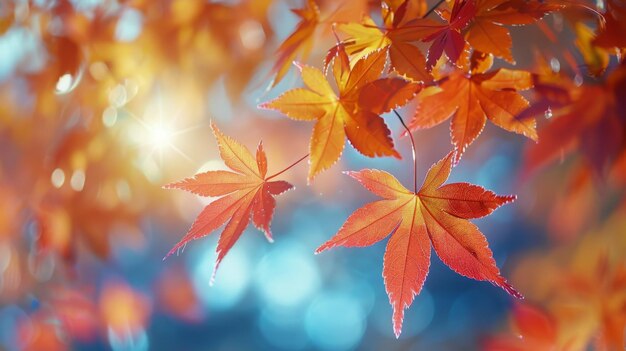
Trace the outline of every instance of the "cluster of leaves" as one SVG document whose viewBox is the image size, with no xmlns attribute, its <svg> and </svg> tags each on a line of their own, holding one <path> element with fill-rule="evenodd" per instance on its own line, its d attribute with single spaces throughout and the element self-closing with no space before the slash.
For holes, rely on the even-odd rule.
<svg viewBox="0 0 626 351">
<path fill-rule="evenodd" d="M 550 108 L 565 115 L 545 129 L 541 145 L 527 154 L 533 164 L 548 159 L 579 138 L 595 138 L 610 129 L 618 140 L 609 147 L 587 147 L 589 151 L 607 153 L 606 157 L 592 156 L 592 160 L 602 163 L 614 156 L 615 149 L 622 150 L 623 123 L 616 105 L 623 88 L 620 69 L 607 80 L 607 87 L 565 87 L 562 81 L 543 83 L 544 76 L 527 71 L 502 68 L 491 70 L 495 56 L 513 64 L 511 35 L 505 25 L 526 25 L 537 21 L 550 12 L 566 9 L 565 3 L 545 1 L 540 2 L 456 0 L 435 11 L 442 20 L 429 19 L 425 2 L 408 0 L 403 2 L 383 1 L 380 5 L 380 24 L 367 14 L 360 22 L 339 22 L 335 28 L 345 35 L 327 54 L 323 70 L 296 62 L 306 88 L 290 90 L 259 107 L 278 111 L 295 120 L 315 121 L 310 144 L 309 183 L 321 172 L 331 167 L 341 156 L 346 138 L 357 151 L 366 156 L 400 156 L 394 147 L 390 130 L 380 116 L 417 98 L 417 107 L 405 133 L 435 126 L 450 118 L 453 151 L 430 169 L 421 189 L 408 190 L 389 174 L 375 169 L 347 173 L 384 200 L 369 204 L 354 212 L 335 236 L 319 248 L 317 253 L 336 246 L 368 246 L 391 235 L 385 255 L 383 274 L 389 298 L 394 310 L 393 323 L 396 336 L 400 334 L 405 310 L 420 291 L 428 272 L 431 242 L 442 261 L 460 274 L 479 280 L 488 280 L 517 297 L 522 297 L 500 275 L 484 237 L 467 219 L 485 216 L 514 197 L 500 196 L 475 185 L 460 183 L 444 185 L 453 164 L 458 163 L 467 147 L 478 137 L 488 119 L 501 128 L 538 140 L 535 115 Z M 227 173 L 227 178 L 210 172 L 170 185 L 206 196 L 227 195 L 205 208 L 185 237 L 173 250 L 215 229 L 232 216 L 218 243 L 218 264 L 252 217 L 256 226 L 267 233 L 274 206 L 273 193 L 266 182 L 262 149 L 257 152 L 257 166 L 248 150 L 231 142 L 239 152 L 236 164 L 231 151 L 225 151 L 223 136 L 215 129 L 222 157 L 228 166 L 241 174 Z M 302 19 L 295 31 L 278 49 L 279 59 L 275 65 L 276 81 L 283 77 L 287 69 L 287 59 L 306 49 L 319 16 L 316 5 L 310 1 L 307 7 L 296 12 Z M 590 52 L 590 42 L 584 31 L 578 30 L 580 50 L 585 60 L 597 59 Z M 619 28 L 603 27 L 605 39 L 595 38 L 599 45 L 617 46 L 611 33 Z M 533 107 L 519 92 L 538 86 L 538 103 Z M 596 112 L 578 120 L 574 129 L 567 115 L 591 109 L 592 100 Z M 261 192 L 272 202 L 267 213 L 260 204 Z M 428 44 L 427 54 L 423 55 L 418 43 Z M 325 76 L 330 67 L 334 81 L 328 81 Z M 254 181 L 231 180 L 255 176 Z M 381 77 L 387 65 L 387 76 Z"/>
<path fill-rule="evenodd" d="M 375 169 L 348 173 L 371 191 L 386 199 L 365 206 L 354 213 L 334 237 L 319 248 L 317 252 L 336 246 L 368 246 L 392 234 L 385 255 L 383 275 L 394 313 L 393 322 L 396 335 L 400 334 L 404 312 L 421 288 L 428 272 L 431 242 L 443 262 L 459 273 L 475 279 L 490 281 L 517 297 L 522 297 L 500 275 L 484 237 L 467 219 L 485 216 L 514 197 L 500 196 L 474 185 L 463 183 L 443 185 L 453 165 L 459 162 L 465 150 L 479 135 L 488 119 L 500 128 L 538 140 L 535 118 L 538 111 L 569 106 L 574 99 L 553 101 L 551 83 L 542 84 L 543 75 L 505 68 L 491 69 L 495 56 L 513 65 L 512 40 L 507 25 L 526 25 L 536 22 L 548 13 L 568 9 L 565 3 L 544 1 L 540 2 L 458 0 L 443 4 L 436 11 L 428 10 L 425 2 L 409 0 L 401 2 L 385 1 L 370 10 L 382 19 L 380 24 L 367 14 L 359 22 L 341 21 L 333 29 L 344 35 L 327 53 L 323 69 L 296 63 L 306 87 L 289 90 L 274 100 L 261 104 L 260 108 L 275 110 L 295 120 L 315 122 L 310 143 L 310 163 L 308 181 L 329 168 L 341 157 L 346 138 L 359 153 L 369 157 L 388 156 L 400 157 L 382 115 L 416 100 L 417 107 L 405 133 L 432 127 L 450 118 L 453 151 L 430 169 L 421 189 L 407 190 L 390 174 Z M 218 264 L 251 219 L 267 235 L 274 204 L 272 195 L 280 193 L 270 191 L 259 159 L 265 159 L 260 148 L 257 154 L 257 165 L 248 150 L 232 142 L 239 154 L 237 165 L 225 149 L 223 136 L 214 128 L 222 157 L 228 166 L 239 174 L 209 172 L 169 185 L 206 196 L 226 195 L 206 207 L 183 239 L 170 254 L 188 242 L 212 231 L 231 218 L 218 243 Z M 273 85 L 285 76 L 289 59 L 307 51 L 319 20 L 319 9 L 310 0 L 305 8 L 294 11 L 301 19 L 294 32 L 279 48 Z M 520 92 L 528 89 L 538 85 L 538 104 L 532 107 Z M 553 151 L 534 151 L 544 155 L 561 149 L 547 141 L 539 144 Z M 267 213 L 260 204 L 260 193 L 272 201 Z M 588 46 L 580 44 L 582 56 L 588 59 Z M 422 54 L 420 43 L 428 44 L 427 55 Z M 427 18 L 434 11 L 441 20 Z M 602 27 L 608 34 L 618 29 Z M 329 70 L 334 80 L 326 79 Z M 601 116 L 602 123 L 612 119 Z M 580 129 L 571 134 L 580 135 Z M 585 6 L 581 3 L 569 7 Z"/>
<path fill-rule="evenodd" d="M 481 132 L 487 118 L 503 129 L 537 139 L 533 116 L 523 119 L 516 117 L 529 106 L 527 100 L 516 92 L 532 88 L 532 78 L 529 72 L 501 68 L 488 72 L 493 62 L 493 55 L 502 56 L 512 61 L 510 51 L 511 42 L 508 30 L 493 23 L 501 21 L 507 24 L 527 24 L 560 7 L 542 2 L 528 5 L 511 1 L 482 2 L 468 1 L 453 1 L 451 11 L 438 11 L 443 21 L 425 18 L 425 3 L 418 1 L 405 1 L 400 4 L 382 2 L 380 15 L 385 21 L 380 27 L 368 16 L 360 23 L 337 24 L 337 30 L 346 34 L 346 38 L 330 50 L 326 59 L 326 65 L 334 58 L 333 72 L 339 92 L 335 94 L 320 73 L 311 68 L 300 68 L 307 90 L 295 89 L 260 107 L 277 110 L 296 120 L 318 119 L 320 123 L 314 128 L 311 145 L 311 165 L 309 180 L 335 162 L 341 154 L 344 134 L 358 151 L 367 156 L 397 155 L 389 136 L 389 131 L 382 121 L 374 116 L 404 105 L 412 99 L 411 92 L 415 93 L 428 86 L 418 97 L 419 105 L 409 125 L 412 131 L 432 127 L 452 117 L 451 130 L 457 163 L 465 150 Z M 415 43 L 430 43 L 426 60 Z M 389 76 L 378 80 L 389 57 Z M 503 43 L 497 33 L 509 39 Z M 496 31 L 485 29 L 490 26 L 498 27 Z M 358 137 L 368 138 L 366 143 Z M 501 52 L 503 44 L 507 51 Z"/>
<path fill-rule="evenodd" d="M 328 52 L 324 67 L 334 62 L 332 69 L 338 93 L 334 92 L 320 70 L 298 64 L 306 89 L 291 90 L 260 107 L 277 110 L 295 120 L 317 120 L 311 139 L 309 181 L 317 174 L 330 166 L 341 156 L 344 135 L 358 151 L 367 156 L 396 155 L 389 131 L 379 115 L 410 102 L 411 95 L 423 90 L 417 97 L 417 108 L 408 128 L 412 131 L 432 127 L 450 118 L 452 142 L 456 150 L 430 170 L 421 190 L 412 192 L 401 186 L 391 175 L 373 170 L 349 173 L 370 190 L 388 200 L 370 204 L 355 212 L 333 239 L 321 246 L 318 252 L 337 245 L 352 246 L 370 245 L 392 233 L 386 252 L 383 275 L 394 313 L 393 321 L 396 335 L 401 331 L 403 311 L 420 290 L 427 272 L 430 248 L 429 239 L 444 262 L 459 273 L 477 279 L 490 280 L 516 296 L 520 297 L 500 276 L 482 235 L 462 219 L 484 216 L 512 198 L 498 196 L 473 185 L 451 184 L 438 188 L 447 177 L 432 180 L 449 172 L 452 162 L 457 163 L 468 146 L 478 137 L 488 119 L 503 129 L 523 135 L 537 141 L 535 114 L 551 109 L 559 118 L 541 131 L 541 141 L 526 154 L 531 163 L 540 163 L 567 148 L 584 145 L 591 161 L 602 167 L 619 157 L 624 148 L 624 106 L 623 64 L 606 78 L 604 86 L 570 85 L 565 88 L 564 78 L 545 83 L 546 76 L 528 71 L 500 68 L 490 71 L 495 56 L 514 65 L 511 36 L 505 25 L 527 25 L 537 21 L 550 12 L 586 6 L 582 3 L 568 5 L 560 2 L 470 1 L 459 0 L 448 3 L 448 9 L 436 10 L 442 21 L 430 20 L 424 3 L 419 1 L 381 2 L 380 25 L 367 15 L 358 23 L 339 23 L 336 28 L 347 36 Z M 620 5 L 610 2 L 609 18 L 595 38 L 580 20 L 574 23 L 578 49 L 588 67 L 588 73 L 597 75 L 606 70 L 611 50 L 614 55 L 624 50 L 618 34 L 621 27 L 613 19 L 623 15 Z M 528 102 L 519 92 L 536 86 L 538 98 L 535 106 L 530 107 Z M 428 43 L 427 54 L 423 56 L 418 43 Z M 379 78 L 388 59 L 388 77 Z M 574 117 L 581 111 L 588 111 L 584 118 Z"/>
</svg>

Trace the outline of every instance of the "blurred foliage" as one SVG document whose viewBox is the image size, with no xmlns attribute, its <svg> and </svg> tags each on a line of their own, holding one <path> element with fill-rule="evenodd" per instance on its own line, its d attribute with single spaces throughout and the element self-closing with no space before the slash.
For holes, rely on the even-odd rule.
<svg viewBox="0 0 626 351">
<path fill-rule="evenodd" d="M 464 5 L 478 9 L 471 17 L 454 1 L 436 2 L 357 0 L 324 1 L 68 0 L 10 0 L 0 2 L 0 334 L 0 348 L 11 350 L 43 350 L 96 349 L 131 350 L 193 348 L 199 344 L 232 349 L 259 348 L 400 349 L 423 347 L 434 349 L 546 350 L 622 350 L 626 325 L 626 201 L 626 67 L 624 63 L 626 8 L 622 0 L 584 1 L 471 0 Z M 345 250 L 319 261 L 307 256 L 339 227 L 350 209 L 360 206 L 368 197 L 339 175 L 338 168 L 373 167 L 390 169 L 403 182 L 413 179 L 400 123 L 382 114 L 402 161 L 364 158 L 348 146 L 337 165 L 317 177 L 314 184 L 305 187 L 306 167 L 295 168 L 284 176 L 298 188 L 284 195 L 276 247 L 268 248 L 252 235 L 224 261 L 224 287 L 209 291 L 206 265 L 215 259 L 203 248 L 190 252 L 185 262 L 160 260 L 203 205 L 189 196 L 163 191 L 161 185 L 198 172 L 225 168 L 210 137 L 209 119 L 245 144 L 264 138 L 272 175 L 307 152 L 309 126 L 257 111 L 256 105 L 294 87 L 294 59 L 320 68 L 338 54 L 344 46 L 351 66 L 362 57 L 377 50 L 390 56 L 384 76 L 419 83 L 421 92 L 401 110 L 414 118 L 421 171 L 451 149 L 448 128 L 430 123 L 420 123 L 419 112 L 456 76 L 484 84 L 495 72 L 519 70 L 532 79 L 532 89 L 519 95 L 530 103 L 509 122 L 537 120 L 538 144 L 490 128 L 480 113 L 471 115 L 477 133 L 460 144 L 468 146 L 457 173 L 462 180 L 480 180 L 486 187 L 518 193 L 520 205 L 481 224 L 502 235 L 489 237 L 497 261 L 504 262 L 515 286 L 528 300 L 510 309 L 494 292 L 445 276 L 434 262 L 432 285 L 416 299 L 414 311 L 406 314 L 405 338 L 397 341 L 387 326 L 391 315 L 380 279 L 379 251 L 351 254 Z M 409 34 L 412 19 L 435 28 L 417 40 Z M 511 330 L 497 330 L 505 312 L 511 311 Z M 458 102 L 454 97 L 441 100 L 441 106 L 456 111 Z M 502 45 L 486 42 L 489 32 L 498 37 Z M 407 51 L 416 61 L 402 59 Z M 519 133 L 508 123 L 502 128 Z"/>
</svg>

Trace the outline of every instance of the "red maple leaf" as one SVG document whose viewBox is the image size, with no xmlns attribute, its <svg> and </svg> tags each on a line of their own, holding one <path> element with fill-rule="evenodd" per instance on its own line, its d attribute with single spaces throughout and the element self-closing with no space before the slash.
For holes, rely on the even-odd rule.
<svg viewBox="0 0 626 351">
<path fill-rule="evenodd" d="M 459 274 L 478 280 L 486 280 L 502 288 L 515 297 L 522 298 L 520 294 L 501 276 L 486 239 L 476 226 L 466 219 L 485 217 L 502 205 L 514 200 L 516 196 L 500 196 L 479 186 L 467 183 L 455 183 L 443 185 L 450 173 L 452 167 L 453 153 L 449 154 L 430 168 L 420 190 L 411 192 L 389 173 L 378 170 L 365 170 L 347 173 L 370 191 L 385 199 L 367 204 L 354 212 L 347 220 L 336 235 L 317 249 L 316 254 L 335 246 L 358 247 L 369 246 L 391 235 L 384 256 L 383 275 L 387 292 L 394 311 L 393 316 L 394 332 L 398 338 L 401 331 L 405 308 L 409 307 L 415 297 L 421 290 L 429 270 L 431 244 L 442 261 Z"/>
<path fill-rule="evenodd" d="M 454 64 L 460 58 L 465 46 L 465 40 L 461 32 L 469 23 L 475 15 L 476 11 L 475 0 L 456 0 L 449 15 L 447 23 L 441 24 L 429 19 L 418 19 L 407 24 L 407 27 L 415 27 L 438 28 L 435 32 L 425 37 L 422 42 L 432 42 L 427 55 L 426 66 L 429 71 L 433 67 L 444 52 L 450 61 Z"/>
<path fill-rule="evenodd" d="M 291 184 L 285 181 L 270 181 L 274 176 L 267 176 L 267 158 L 260 142 L 254 158 L 248 149 L 231 138 L 222 134 L 216 126 L 212 124 L 212 129 L 217 140 L 221 158 L 233 172 L 220 170 L 201 173 L 189 178 L 163 186 L 168 189 L 177 188 L 202 196 L 215 197 L 221 197 L 205 207 L 183 238 L 166 254 L 166 258 L 191 241 L 205 236 L 214 231 L 228 221 L 219 239 L 217 249 L 217 257 L 214 274 L 223 258 L 239 238 L 251 219 L 255 226 L 264 233 L 269 241 L 273 241 L 270 226 L 276 203 L 273 197 L 293 188 Z"/>
</svg>

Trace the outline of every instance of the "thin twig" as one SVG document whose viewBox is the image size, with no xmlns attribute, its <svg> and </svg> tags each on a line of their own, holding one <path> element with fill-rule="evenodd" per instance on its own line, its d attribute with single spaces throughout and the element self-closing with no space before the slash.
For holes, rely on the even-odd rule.
<svg viewBox="0 0 626 351">
<path fill-rule="evenodd" d="M 414 192 L 417 193 L 417 169 L 416 152 L 416 148 L 413 136 L 408 127 L 399 113 L 394 109 L 393 111 L 396 115 L 405 129 L 410 139 L 410 140 L 412 147 L 412 155 L 414 167 Z"/>
<path fill-rule="evenodd" d="M 416 153 L 417 153 L 414 139 L 412 134 L 410 130 L 404 121 L 402 117 L 397 111 L 398 110 L 393 109 L 393 111 L 396 115 L 405 129 L 408 136 L 409 136 L 412 148 L 412 155 L 414 167 L 414 192 L 417 193 L 417 166 Z M 445 0 L 439 0 L 436 4 L 427 11 L 421 18 L 426 18 L 438 8 Z"/>
<path fill-rule="evenodd" d="M 265 179 L 266 181 L 276 177 L 287 171 L 298 164 L 299 163 L 309 157 L 309 154 L 306 154 L 306 155 L 302 157 L 290 165 L 286 168 L 281 171 L 270 176 Z"/>
</svg>

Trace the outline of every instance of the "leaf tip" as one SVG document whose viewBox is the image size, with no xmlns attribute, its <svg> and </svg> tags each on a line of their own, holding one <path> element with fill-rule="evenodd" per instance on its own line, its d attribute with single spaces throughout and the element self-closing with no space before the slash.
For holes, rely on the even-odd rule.
<svg viewBox="0 0 626 351">
<path fill-rule="evenodd" d="M 185 181 L 183 180 L 179 180 L 181 181 L 172 182 L 162 185 L 161 188 L 164 189 L 170 190 L 173 189 L 180 189 L 182 181 L 183 182 Z"/>
<path fill-rule="evenodd" d="M 217 140 L 218 139 L 221 133 L 221 132 L 217 126 L 212 119 L 210 122 L 210 127 L 213 133 Z"/>
<path fill-rule="evenodd" d="M 218 262 L 216 262 L 215 266 L 210 278 L 209 282 L 209 286 L 214 286 L 215 282 L 216 275 L 219 264 L 219 260 Z"/>
<path fill-rule="evenodd" d="M 274 77 L 270 82 L 266 88 L 265 89 L 265 93 L 269 92 L 274 86 L 278 83 L 276 77 Z"/>
<path fill-rule="evenodd" d="M 393 305 L 393 313 L 392 317 L 393 329 L 396 339 L 398 339 L 401 333 L 404 315 L 404 309 L 399 305 L 395 303 Z"/>
<path fill-rule="evenodd" d="M 503 204 L 511 203 L 517 200 L 517 195 L 502 195 L 497 197 L 502 201 L 502 205 Z"/>
<path fill-rule="evenodd" d="M 395 316 L 394 315 L 394 319 L 393 323 L 394 323 L 393 327 L 393 331 L 396 339 L 399 339 L 400 336 L 402 331 L 402 318 L 399 323 L 395 320 Z"/>
<path fill-rule="evenodd" d="M 527 137 L 532 140 L 536 143 L 538 143 L 539 139 L 538 133 L 537 132 L 535 128 L 533 128 L 530 133 L 527 134 Z"/>
<path fill-rule="evenodd" d="M 510 285 L 507 282 L 505 289 L 509 294 L 518 299 L 523 300 L 524 298 L 524 296 Z"/>
<path fill-rule="evenodd" d="M 358 171 L 343 171 L 342 173 L 354 179 L 357 179 L 358 181 Z"/>
<path fill-rule="evenodd" d="M 524 296 L 519 292 L 510 284 L 505 279 L 501 277 L 497 283 L 498 287 L 499 286 L 509 294 L 514 297 L 518 299 L 523 300 Z"/>
<path fill-rule="evenodd" d="M 301 73 L 302 71 L 304 66 L 305 65 L 297 61 L 292 61 L 292 63 Z"/>
<path fill-rule="evenodd" d="M 164 261 L 168 258 L 178 249 L 178 245 L 174 246 L 163 258 L 162 261 Z"/>
<path fill-rule="evenodd" d="M 265 101 L 267 102 L 259 103 L 257 106 L 258 109 L 267 110 L 271 110 L 271 101 Z"/>
</svg>

